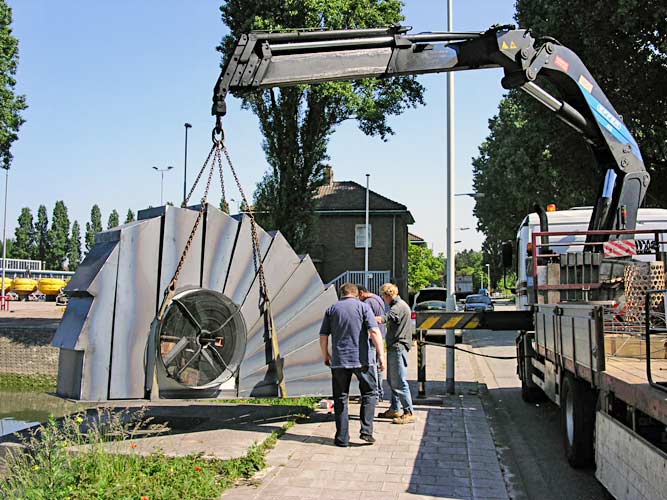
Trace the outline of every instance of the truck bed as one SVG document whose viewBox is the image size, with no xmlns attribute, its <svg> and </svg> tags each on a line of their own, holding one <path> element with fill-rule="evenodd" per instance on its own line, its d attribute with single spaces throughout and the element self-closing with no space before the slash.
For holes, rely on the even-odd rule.
<svg viewBox="0 0 667 500">
<path fill-rule="evenodd" d="M 607 356 L 606 361 L 606 369 L 601 373 L 600 382 L 600 389 L 613 392 L 619 398 L 657 420 L 667 424 L 667 393 L 649 385 L 646 372 L 646 360 L 643 359 Z M 656 371 L 662 369 L 667 370 L 667 360 L 661 360 L 651 359 L 652 371 Z"/>
</svg>

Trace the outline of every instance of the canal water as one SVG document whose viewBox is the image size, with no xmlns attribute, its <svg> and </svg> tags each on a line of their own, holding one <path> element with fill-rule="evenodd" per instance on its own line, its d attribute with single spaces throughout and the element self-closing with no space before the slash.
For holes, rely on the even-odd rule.
<svg viewBox="0 0 667 500">
<path fill-rule="evenodd" d="M 0 436 L 2 436 L 16 432 L 36 424 L 46 422 L 51 414 L 57 417 L 81 410 L 85 407 L 42 392 L 16 391 L 1 390 L 0 395 Z"/>
</svg>

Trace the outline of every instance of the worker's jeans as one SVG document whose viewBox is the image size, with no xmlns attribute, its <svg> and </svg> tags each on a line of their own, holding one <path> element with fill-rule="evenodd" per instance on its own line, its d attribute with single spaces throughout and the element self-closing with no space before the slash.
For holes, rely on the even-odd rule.
<svg viewBox="0 0 667 500">
<path fill-rule="evenodd" d="M 372 344 L 370 350 L 375 360 L 375 364 L 373 368 L 375 369 L 375 375 L 377 383 L 377 401 L 379 402 L 383 401 L 384 392 L 383 389 L 383 378 L 382 371 L 380 371 L 377 361 L 377 355 L 375 347 Z"/>
<path fill-rule="evenodd" d="M 401 408 L 405 411 L 413 412 L 413 408 L 410 389 L 407 380 L 408 352 L 402 344 L 387 347 L 387 376 L 391 390 L 391 404 L 390 408 L 395 411 L 399 411 Z"/>
<path fill-rule="evenodd" d="M 338 443 L 347 444 L 349 440 L 348 399 L 352 373 L 358 379 L 361 398 L 360 420 L 361 424 L 361 434 L 373 435 L 373 421 L 376 403 L 376 390 L 375 367 L 372 365 L 360 368 L 332 368 L 332 383 L 336 429 L 335 439 Z"/>
</svg>

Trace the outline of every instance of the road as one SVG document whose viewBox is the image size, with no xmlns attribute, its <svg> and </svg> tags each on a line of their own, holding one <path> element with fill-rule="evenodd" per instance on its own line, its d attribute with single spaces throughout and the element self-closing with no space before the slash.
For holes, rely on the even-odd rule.
<svg viewBox="0 0 667 500">
<path fill-rule="evenodd" d="M 576 470 L 571 468 L 564 457 L 560 424 L 560 408 L 553 403 L 527 404 L 521 399 L 519 378 L 516 374 L 516 360 L 500 360 L 471 356 L 478 379 L 486 385 L 488 389 L 483 398 L 486 411 L 489 416 L 506 476 L 515 499 L 566 500 L 604 500 L 604 490 L 595 478 L 593 470 Z M 464 333 L 462 348 L 469 346 L 476 351 L 486 354 L 504 356 L 515 356 L 514 344 L 516 332 L 495 332 L 479 330 Z M 510 308 L 499 306 L 497 310 Z"/>
</svg>

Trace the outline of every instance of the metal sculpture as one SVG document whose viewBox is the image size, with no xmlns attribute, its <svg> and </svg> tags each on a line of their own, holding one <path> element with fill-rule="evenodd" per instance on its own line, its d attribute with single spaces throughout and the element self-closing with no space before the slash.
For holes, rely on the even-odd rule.
<svg viewBox="0 0 667 500">
<path fill-rule="evenodd" d="M 254 257 L 250 218 L 245 215 L 231 216 L 206 203 L 202 222 L 197 228 L 179 277 L 179 285 L 156 329 L 150 329 L 160 307 L 163 294 L 173 275 L 201 207 L 180 208 L 168 206 L 144 210 L 139 213 L 139 220 L 98 234 L 96 242 L 67 287 L 70 301 L 53 341 L 60 351 L 57 393 L 66 398 L 95 401 L 148 398 L 157 394 L 163 398 L 278 396 L 281 381 L 290 396 L 330 394 L 330 370 L 321 362 L 318 335 L 319 325 L 324 312 L 336 299 L 335 290 L 323 284 L 309 256 L 298 256 L 279 232 L 268 233 L 257 226 L 257 253 Z M 280 346 L 280 359 L 275 359 L 266 305 L 267 297 L 271 303 L 274 331 Z M 259 290 L 257 255 L 262 263 L 268 297 Z"/>
</svg>

